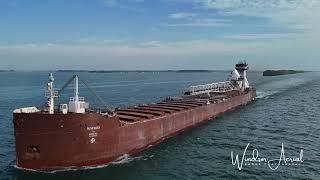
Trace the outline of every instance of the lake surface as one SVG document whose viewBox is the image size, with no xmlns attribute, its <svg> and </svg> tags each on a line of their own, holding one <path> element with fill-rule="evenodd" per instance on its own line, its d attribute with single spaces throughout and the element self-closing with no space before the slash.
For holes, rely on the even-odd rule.
<svg viewBox="0 0 320 180">
<path fill-rule="evenodd" d="M 46 102 L 44 95 L 45 85 L 48 78 L 48 72 L 1 72 L 0 78 L 0 179 L 47 180 L 55 179 L 64 180 L 75 179 L 79 180 L 132 179 L 275 179 L 320 179 L 320 95 L 320 73 L 315 72 L 273 77 L 262 77 L 261 73 L 253 72 L 248 73 L 250 82 L 257 88 L 258 96 L 256 101 L 214 120 L 196 127 L 151 148 L 139 154 L 135 157 L 125 157 L 121 160 L 105 167 L 53 173 L 47 173 L 31 172 L 15 169 L 15 150 L 12 119 L 12 111 L 17 108 L 27 106 L 44 106 Z M 229 72 L 178 73 L 174 72 L 148 73 L 83 73 L 79 75 L 101 96 L 110 107 L 124 106 L 155 102 L 159 101 L 168 96 L 180 95 L 187 86 L 226 80 Z M 303 150 L 303 162 L 284 164 L 283 160 L 276 170 L 272 170 L 266 163 L 244 165 L 240 171 L 237 165 L 232 165 L 231 152 L 235 155 L 239 154 L 240 161 L 247 144 L 250 143 L 245 156 L 252 158 L 252 151 L 259 152 L 259 157 L 271 159 L 280 159 L 282 144 L 286 158 L 300 157 L 301 150 Z M 55 73 L 55 84 L 58 89 L 73 73 Z M 80 88 L 80 95 L 88 98 L 91 105 L 96 107 L 100 105 L 84 86 Z M 69 87 L 58 102 L 66 102 L 69 96 L 72 96 L 72 87 Z"/>
</svg>

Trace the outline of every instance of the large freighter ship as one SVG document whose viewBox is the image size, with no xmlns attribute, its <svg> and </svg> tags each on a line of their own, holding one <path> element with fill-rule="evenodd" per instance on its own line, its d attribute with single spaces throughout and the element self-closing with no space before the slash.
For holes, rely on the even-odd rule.
<svg viewBox="0 0 320 180">
<path fill-rule="evenodd" d="M 255 99 L 256 95 L 256 90 L 250 86 L 245 73 L 248 69 L 248 64 L 244 62 L 239 62 L 231 73 L 227 81 L 203 85 L 192 86 L 186 90 L 184 94 L 178 97 L 174 97 L 168 98 L 158 103 L 104 111 L 94 111 L 90 109 L 88 104 L 83 97 L 79 97 L 78 88 L 79 77 L 76 75 L 67 82 L 60 91 L 54 91 L 53 86 L 54 79 L 51 73 L 49 76 L 49 81 L 47 85 L 47 107 L 43 109 L 39 109 L 36 107 L 27 107 L 14 110 L 13 115 L 14 130 L 16 149 L 16 167 L 33 170 L 47 171 L 82 168 L 83 167 L 104 165 L 116 160 L 126 154 L 133 155 L 147 148 L 179 133 L 186 129 L 206 121 L 211 120 L 227 111 L 229 111 L 246 104 Z M 74 97 L 71 97 L 68 104 L 60 104 L 58 109 L 55 108 L 54 99 L 58 97 L 66 86 L 74 81 Z M 92 89 L 89 90 L 94 93 Z"/>
</svg>

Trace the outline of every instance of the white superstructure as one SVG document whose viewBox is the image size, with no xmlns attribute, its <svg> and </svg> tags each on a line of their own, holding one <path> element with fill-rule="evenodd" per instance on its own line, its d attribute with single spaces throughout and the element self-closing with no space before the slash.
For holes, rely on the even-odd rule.
<svg viewBox="0 0 320 180">
<path fill-rule="evenodd" d="M 71 97 L 69 103 L 70 104 L 61 104 L 59 109 L 61 113 L 66 114 L 69 112 L 74 113 L 85 113 L 87 108 L 89 108 L 89 104 L 85 102 L 85 101 L 84 97 L 79 97 L 79 79 L 77 75 L 75 75 L 73 79 L 74 79 L 74 97 Z M 54 114 L 54 99 L 59 96 L 59 93 L 56 91 L 54 91 L 53 86 L 54 79 L 52 73 L 50 73 L 49 76 L 49 81 L 47 84 L 47 88 L 46 97 L 48 98 L 47 105 L 48 113 L 50 114 Z"/>
<path fill-rule="evenodd" d="M 35 107 L 23 107 L 25 108 L 20 108 L 13 111 L 13 113 L 36 113 L 41 111 Z"/>
<path fill-rule="evenodd" d="M 89 106 L 88 103 L 85 102 L 85 98 L 83 97 L 79 97 L 79 79 L 77 75 L 76 75 L 74 79 L 74 97 L 71 97 L 69 103 L 69 112 L 76 113 L 85 113 L 85 110 L 90 107 Z"/>
<path fill-rule="evenodd" d="M 246 76 L 246 71 L 248 70 L 248 66 L 245 62 L 241 62 L 236 65 L 236 67 L 231 73 L 227 81 L 223 82 L 214 83 L 202 85 L 192 86 L 188 88 L 185 92 L 185 95 L 197 95 L 201 94 L 220 93 L 227 92 L 237 90 L 241 90 L 243 91 L 250 87 L 249 83 Z"/>
<path fill-rule="evenodd" d="M 86 113 L 87 110 L 88 112 L 89 107 L 89 103 L 85 101 L 85 98 L 79 96 L 79 81 L 89 89 L 89 90 L 97 99 L 104 107 L 100 112 L 104 112 L 105 114 L 109 115 L 113 114 L 113 111 L 109 109 L 101 98 L 97 94 L 94 90 L 90 88 L 86 82 L 81 79 L 80 80 L 78 75 L 73 75 L 62 87 L 59 91 L 55 91 L 54 88 L 54 78 L 52 73 L 50 73 L 49 76 L 49 80 L 47 84 L 46 85 L 47 87 L 45 92 L 45 96 L 47 99 L 46 107 L 39 109 L 36 107 L 27 107 L 21 108 L 14 110 L 14 113 L 36 113 L 38 112 L 51 114 L 60 113 L 64 114 L 73 113 Z M 63 103 L 59 105 L 61 106 L 55 107 L 55 98 L 59 98 L 62 93 L 73 81 L 74 83 L 74 93 L 73 97 L 70 98 L 69 103 Z"/>
<path fill-rule="evenodd" d="M 239 81 L 241 82 L 240 86 L 243 91 L 246 89 L 250 88 L 250 85 L 247 78 L 247 71 L 249 68 L 248 64 L 244 61 L 237 63 L 236 66 L 236 70 L 239 72 L 240 76 Z"/>
</svg>

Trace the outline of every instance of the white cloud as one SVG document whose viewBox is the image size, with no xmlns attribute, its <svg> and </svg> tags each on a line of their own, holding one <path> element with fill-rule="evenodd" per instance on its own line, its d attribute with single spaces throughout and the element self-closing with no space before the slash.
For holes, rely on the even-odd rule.
<svg viewBox="0 0 320 180">
<path fill-rule="evenodd" d="M 286 39 L 292 39 L 296 37 L 297 35 L 297 33 L 266 33 L 262 33 L 260 34 L 240 34 L 226 35 L 223 37 L 227 39 L 240 40 L 268 40 L 275 39 L 273 40 Z"/>
<path fill-rule="evenodd" d="M 76 45 L 68 44 L 61 44 L 47 45 L 51 43 L 38 43 L 14 45 L 0 45 L 0 54 L 3 59 L 10 57 L 16 61 L 1 61 L 0 65 L 4 67 L 16 67 L 19 69 L 30 69 L 49 68 L 63 69 L 67 68 L 84 69 L 103 69 L 107 68 L 122 69 L 144 69 L 146 64 L 154 64 L 153 69 L 169 69 L 181 63 L 181 68 L 208 68 L 209 66 L 213 69 L 227 69 L 233 65 L 235 59 L 242 58 L 246 58 L 252 66 L 261 70 L 265 67 L 284 68 L 292 68 L 314 70 L 320 67 L 318 61 L 318 49 L 301 48 L 301 43 L 293 38 L 289 38 L 284 40 L 266 41 L 251 41 L 256 38 L 261 38 L 251 34 L 244 34 L 240 36 L 231 36 L 228 38 L 249 39 L 244 41 L 223 41 L 196 40 L 173 42 L 164 42 L 155 40 L 132 43 L 91 45 L 87 44 Z M 273 36 L 283 36 L 274 34 L 263 34 L 264 38 L 273 38 Z M 27 65 L 21 62 L 22 60 L 32 62 Z M 312 46 L 318 43 L 316 38 L 313 42 Z M 305 59 L 304 64 L 301 64 L 301 59 Z M 140 62 L 141 66 L 136 67 Z M 90 62 L 88 67 L 88 58 Z"/>
<path fill-rule="evenodd" d="M 117 38 L 111 39 L 105 39 L 93 36 L 89 36 L 87 37 L 83 37 L 73 41 L 73 43 L 80 45 L 94 45 L 98 46 L 105 45 L 117 45 L 126 44 L 130 42 L 130 39 L 121 38 L 115 39 Z"/>
<path fill-rule="evenodd" d="M 181 19 L 192 18 L 197 16 L 197 14 L 193 13 L 187 13 L 181 12 L 179 13 L 174 13 L 169 15 L 169 18 L 174 19 Z"/>
<path fill-rule="evenodd" d="M 155 41 L 151 41 L 139 42 L 134 44 L 111 45 L 89 46 L 91 45 L 68 45 L 56 44 L 53 46 L 47 44 L 49 43 L 41 44 L 34 44 L 31 46 L 28 44 L 14 45 L 0 46 L 0 53 L 29 54 L 45 54 L 83 56 L 99 56 L 103 57 L 118 56 L 122 57 L 133 56 L 179 56 L 192 55 L 215 54 L 230 54 L 228 53 L 247 54 L 256 53 L 260 51 L 259 49 L 260 45 L 256 43 L 236 44 L 229 44 L 221 42 L 214 42 L 203 40 L 198 40 L 196 41 L 165 42 Z"/>
<path fill-rule="evenodd" d="M 223 15 L 239 15 L 255 17 L 261 17 L 269 19 L 274 24 L 290 27 L 293 29 L 299 28 L 306 29 L 311 29 L 314 23 L 319 20 L 313 17 L 320 13 L 320 0 L 192 0 L 193 3 L 203 8 L 210 9 L 214 9 L 219 11 Z"/>
<path fill-rule="evenodd" d="M 117 6 L 119 4 L 117 0 L 105 0 L 104 3 L 106 6 L 113 7 Z"/>
<path fill-rule="evenodd" d="M 190 27 L 221 27 L 230 26 L 231 19 L 223 19 L 205 18 L 197 18 L 199 19 L 194 19 L 183 23 L 179 22 L 163 24 L 161 25 L 172 27 L 177 27 L 181 26 Z"/>
<path fill-rule="evenodd" d="M 57 44 L 51 43 L 47 43 L 46 45 L 51 47 L 56 45 Z"/>
<path fill-rule="evenodd" d="M 188 3 L 194 6 L 193 11 L 205 10 L 198 17 L 202 15 L 207 15 L 211 13 L 225 19 L 230 19 L 237 21 L 241 15 L 240 19 L 247 24 L 245 24 L 246 29 L 240 27 L 238 31 L 239 24 L 231 22 L 223 24 L 232 26 L 233 30 L 232 33 L 226 34 L 222 32 L 220 33 L 222 38 L 232 40 L 228 42 L 231 42 L 247 43 L 247 41 L 261 44 L 265 48 L 263 53 L 259 55 L 261 58 L 273 55 L 272 59 L 278 59 L 282 56 L 288 57 L 285 61 L 281 57 L 280 60 L 288 62 L 291 59 L 296 59 L 300 58 L 304 59 L 309 58 L 310 62 L 317 61 L 319 54 L 317 49 L 320 37 L 320 0 L 174 0 L 177 2 L 184 3 Z M 183 23 L 180 25 L 190 26 L 204 23 L 195 22 L 196 23 Z"/>
<path fill-rule="evenodd" d="M 121 9 L 137 12 L 142 12 L 143 10 L 139 8 L 132 6 L 128 5 L 128 4 L 133 3 L 142 3 L 145 1 L 143 0 L 129 0 L 125 1 L 117 0 L 104 0 L 104 5 L 108 7 Z"/>
<path fill-rule="evenodd" d="M 139 44 L 138 45 L 138 46 L 145 47 L 157 47 L 161 46 L 161 42 L 159 41 L 145 41 L 147 42 L 142 42 Z"/>
</svg>

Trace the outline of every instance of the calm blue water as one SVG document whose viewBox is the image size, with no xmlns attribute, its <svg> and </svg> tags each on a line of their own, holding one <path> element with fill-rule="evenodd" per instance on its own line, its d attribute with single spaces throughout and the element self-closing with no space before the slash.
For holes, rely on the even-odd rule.
<svg viewBox="0 0 320 180">
<path fill-rule="evenodd" d="M 51 173 L 52 174 L 22 171 L 15 169 L 15 153 L 12 120 L 12 111 L 16 108 L 26 106 L 45 105 L 44 92 L 48 72 L 15 72 L 13 73 L 0 73 L 0 179 L 69 179 L 75 179 L 79 180 L 86 179 L 94 180 L 103 179 L 269 179 L 273 178 L 280 179 L 320 179 L 320 139 L 320 73 L 310 73 L 273 77 L 262 77 L 260 73 L 249 73 L 249 80 L 256 86 L 258 93 L 258 100 L 244 107 L 168 140 L 140 154 L 136 157 L 127 157 L 118 162 L 103 168 Z M 179 95 L 187 86 L 198 84 L 225 80 L 228 74 L 227 72 L 213 72 L 209 73 L 114 73 L 99 74 L 80 73 L 80 77 L 87 81 L 94 90 L 112 107 L 154 102 L 158 101 L 168 96 Z M 249 158 L 253 149 L 257 149 L 260 157 L 266 157 L 271 159 L 280 158 L 281 146 L 283 142 L 286 157 L 299 157 L 300 149 L 304 151 L 302 163 L 297 165 L 281 165 L 275 170 L 271 170 L 266 164 L 245 166 L 241 171 L 231 163 L 231 151 L 241 156 L 248 142 L 250 145 L 246 154 Z M 55 73 L 56 87 L 61 87 L 64 81 L 70 77 L 72 73 Z M 83 87 L 80 94 L 90 99 L 91 105 L 99 106 L 99 102 Z M 70 87 L 59 101 L 64 102 L 72 93 Z"/>
</svg>

